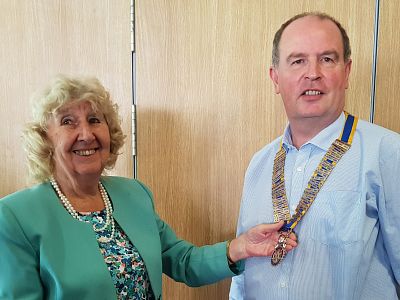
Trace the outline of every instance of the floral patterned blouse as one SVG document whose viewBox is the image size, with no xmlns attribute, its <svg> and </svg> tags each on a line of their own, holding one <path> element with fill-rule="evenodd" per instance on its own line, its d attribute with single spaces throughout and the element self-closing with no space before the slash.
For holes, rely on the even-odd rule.
<svg viewBox="0 0 400 300">
<path fill-rule="evenodd" d="M 131 242 L 120 226 L 115 221 L 115 231 L 114 238 L 110 242 L 104 243 L 98 242 L 100 251 L 104 258 L 116 289 L 117 299 L 142 300 L 151 300 L 155 299 L 150 283 L 145 264 L 136 247 Z M 105 223 L 107 213 L 103 210 L 99 212 L 93 212 L 80 214 L 82 219 L 100 227 Z M 109 237 L 111 232 L 111 224 L 104 231 L 96 232 L 97 240 L 102 236 Z"/>
</svg>

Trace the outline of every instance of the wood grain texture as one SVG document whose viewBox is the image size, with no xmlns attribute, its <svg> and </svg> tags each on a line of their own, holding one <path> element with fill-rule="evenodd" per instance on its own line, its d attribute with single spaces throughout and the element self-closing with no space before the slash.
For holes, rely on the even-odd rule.
<svg viewBox="0 0 400 300">
<path fill-rule="evenodd" d="M 176 231 L 178 235 L 198 245 L 214 243 L 234 237 L 240 202 L 244 173 L 253 153 L 281 134 L 286 123 L 285 113 L 279 97 L 275 95 L 268 74 L 274 33 L 287 18 L 304 11 L 324 11 L 336 17 L 347 28 L 353 47 L 353 67 L 346 109 L 365 119 L 369 117 L 369 111 L 373 34 L 374 1 L 272 1 L 212 0 L 194 1 L 172 0 L 136 1 L 136 42 L 137 56 L 136 69 L 138 140 L 138 178 L 145 182 L 154 192 L 156 207 L 159 213 Z M 195 289 L 167 280 L 164 285 L 164 299 L 228 299 L 229 279 L 215 285 Z"/>
<path fill-rule="evenodd" d="M 123 122 L 123 129 L 130 137 L 131 127 L 131 113 L 132 95 L 130 37 L 130 1 L 95 0 L 85 1 L 40 0 L 32 1 L 17 0 L 13 1 L 0 1 L 0 35 L 3 43 L 0 49 L 0 63 L 1 67 L 0 78 L 0 117 L 3 121 L 0 131 L 0 146 L 2 157 L 1 171 L 3 175 L 0 185 L 0 197 L 27 185 L 26 178 L 25 154 L 21 146 L 21 130 L 25 123 L 31 120 L 31 114 L 29 100 L 31 94 L 45 85 L 51 77 L 59 73 L 97 76 L 109 90 L 115 101 L 119 104 Z M 126 176 L 132 176 L 131 142 L 129 136 L 126 145 L 113 173 Z"/>
<path fill-rule="evenodd" d="M 380 125 L 400 133 L 400 123 L 399 119 L 400 107 L 400 102 L 398 96 L 398 91 L 400 79 L 400 62 L 398 58 L 400 54 L 400 32 L 397 26 L 400 10 L 400 3 L 396 1 L 380 1 L 379 41 L 377 64 L 376 90 L 375 111 L 375 115 L 374 122 Z"/>
</svg>

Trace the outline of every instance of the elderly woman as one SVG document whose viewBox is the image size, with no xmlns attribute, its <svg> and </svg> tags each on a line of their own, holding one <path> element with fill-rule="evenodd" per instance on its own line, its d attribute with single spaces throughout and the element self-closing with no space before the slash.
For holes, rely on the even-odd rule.
<svg viewBox="0 0 400 300">
<path fill-rule="evenodd" d="M 109 94 L 97 79 L 58 76 L 45 91 L 35 97 L 33 102 L 34 121 L 28 125 L 24 133 L 25 147 L 27 151 L 30 175 L 39 185 L 11 194 L 0 201 L 0 299 L 161 299 L 162 290 L 162 271 L 175 280 L 194 286 L 209 284 L 241 272 L 242 268 L 241 260 L 251 256 L 270 256 L 279 237 L 277 232 L 283 223 L 259 225 L 230 242 L 224 242 L 209 246 L 197 247 L 177 237 L 170 227 L 156 214 L 151 193 L 147 187 L 137 180 L 118 177 L 104 176 L 104 170 L 113 168 L 124 140 L 124 135 L 121 129 L 116 105 L 111 102 Z M 287 251 L 297 245 L 293 235 L 287 239 Z"/>
</svg>

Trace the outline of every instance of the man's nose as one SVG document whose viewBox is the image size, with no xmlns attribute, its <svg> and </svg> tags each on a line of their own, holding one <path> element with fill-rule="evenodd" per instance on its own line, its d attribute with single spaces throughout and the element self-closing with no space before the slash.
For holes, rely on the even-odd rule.
<svg viewBox="0 0 400 300">
<path fill-rule="evenodd" d="M 318 61 L 309 61 L 306 72 L 305 77 L 305 78 L 310 80 L 312 81 L 319 80 L 321 77 L 321 67 Z"/>
</svg>

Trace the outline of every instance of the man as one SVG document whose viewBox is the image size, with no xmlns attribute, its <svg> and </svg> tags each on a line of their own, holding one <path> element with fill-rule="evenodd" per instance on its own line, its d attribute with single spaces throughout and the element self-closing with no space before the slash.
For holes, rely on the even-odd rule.
<svg viewBox="0 0 400 300">
<path fill-rule="evenodd" d="M 286 220 L 281 240 L 276 247 L 276 252 L 271 261 L 264 258 L 251 258 L 246 261 L 244 274 L 233 278 L 229 299 L 341 299 L 396 299 L 396 285 L 400 278 L 400 178 L 400 136 L 396 133 L 353 117 L 343 112 L 351 65 L 349 39 L 341 25 L 330 16 L 318 13 L 306 13 L 296 16 L 284 23 L 275 35 L 273 49 L 273 62 L 269 72 L 276 92 L 281 95 L 289 122 L 284 135 L 262 149 L 253 157 L 246 174 L 240 214 L 238 224 L 238 234 L 259 223 L 270 223 L 282 219 Z M 285 255 L 285 231 L 297 233 L 299 247 Z"/>
</svg>

